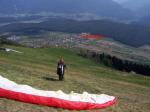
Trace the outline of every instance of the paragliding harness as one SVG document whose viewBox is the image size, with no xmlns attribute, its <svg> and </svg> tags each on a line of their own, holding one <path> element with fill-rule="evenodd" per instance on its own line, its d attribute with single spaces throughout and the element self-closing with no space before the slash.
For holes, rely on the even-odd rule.
<svg viewBox="0 0 150 112">
<path fill-rule="evenodd" d="M 66 65 L 63 63 L 58 63 L 57 69 L 57 73 L 59 76 L 59 80 L 61 80 L 61 82 L 64 78 L 64 74 Z"/>
</svg>

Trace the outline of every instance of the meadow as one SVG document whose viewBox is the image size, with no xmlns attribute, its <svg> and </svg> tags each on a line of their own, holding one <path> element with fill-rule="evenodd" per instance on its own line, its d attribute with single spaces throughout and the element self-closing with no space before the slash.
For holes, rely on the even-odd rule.
<svg viewBox="0 0 150 112">
<path fill-rule="evenodd" d="M 26 84 L 38 89 L 55 91 L 60 90 L 64 91 L 65 93 L 69 93 L 72 91 L 79 93 L 86 91 L 90 93 L 99 94 L 103 94 L 101 93 L 117 96 L 118 100 L 117 104 L 105 109 L 101 109 L 88 111 L 80 111 L 83 112 L 149 112 L 150 108 L 150 77 L 143 76 L 141 75 L 123 72 L 112 69 L 105 66 L 94 61 L 80 56 L 75 52 L 69 49 L 59 48 L 52 48 L 54 47 L 46 48 L 31 48 L 16 46 L 4 46 L 13 49 L 23 52 L 20 53 L 0 51 L 0 75 L 3 76 L 20 84 Z M 59 112 L 77 112 L 73 110 L 67 110 L 63 109 L 37 105 L 24 103 L 3 98 L 0 98 L 0 112 Z M 61 56 L 63 57 L 67 66 L 65 77 L 65 81 L 58 81 L 58 77 L 56 73 L 57 62 Z"/>
</svg>

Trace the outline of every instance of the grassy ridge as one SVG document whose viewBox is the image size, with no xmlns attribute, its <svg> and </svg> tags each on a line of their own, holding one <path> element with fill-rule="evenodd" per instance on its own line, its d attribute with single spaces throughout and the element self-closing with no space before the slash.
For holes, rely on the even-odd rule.
<svg viewBox="0 0 150 112">
<path fill-rule="evenodd" d="M 103 93 L 117 96 L 119 100 L 118 104 L 106 109 L 100 111 L 103 112 L 149 112 L 150 108 L 150 95 L 149 97 L 150 90 L 150 86 L 149 77 L 140 76 L 121 72 L 107 68 L 91 60 L 82 58 L 72 51 L 67 49 L 57 48 L 52 48 L 36 49 L 20 47 L 6 46 L 22 52 L 22 54 L 12 52 L 8 52 L 0 51 L 0 74 L 5 77 L 10 79 L 18 83 L 27 84 L 36 88 L 47 90 L 62 90 L 67 93 L 73 91 L 81 93 L 85 91 L 92 93 L 96 93 L 100 94 Z M 23 103 L 5 99 L 0 98 L 0 111 L 13 112 L 26 112 L 30 111 L 35 112 L 69 112 L 69 110 L 59 109 L 54 108 Z M 58 59 L 63 56 L 67 65 L 67 70 L 65 76 L 65 81 L 61 82 L 57 81 L 58 78 L 56 74 L 56 66 Z M 100 110 L 93 110 L 93 112 L 99 111 Z"/>
</svg>

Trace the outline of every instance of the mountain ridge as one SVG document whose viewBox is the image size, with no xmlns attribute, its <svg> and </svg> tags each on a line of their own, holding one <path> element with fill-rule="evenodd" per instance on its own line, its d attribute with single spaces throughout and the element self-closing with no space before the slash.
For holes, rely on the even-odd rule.
<svg viewBox="0 0 150 112">
<path fill-rule="evenodd" d="M 129 9 L 135 12 L 138 18 L 140 18 L 146 16 L 150 14 L 149 9 L 150 11 L 150 6 L 149 8 L 150 4 L 150 0 L 128 0 L 124 2 L 120 2 L 119 4 L 120 4 L 124 7 Z"/>
<path fill-rule="evenodd" d="M 102 17 L 112 18 L 125 20 L 129 20 L 133 18 L 134 18 L 134 14 L 129 10 L 125 8 L 123 8 L 117 3 L 111 0 L 43 0 L 21 0 L 1 0 L 0 3 L 0 13 L 10 14 L 23 13 L 33 13 L 46 12 L 65 13 L 69 14 L 70 13 L 89 13 L 96 14 Z"/>
<path fill-rule="evenodd" d="M 126 44 L 138 47 L 146 44 L 150 44 L 150 38 L 149 40 L 150 32 L 150 28 L 146 26 L 131 24 L 118 23 L 113 21 L 108 20 L 104 20 L 86 21 L 79 21 L 66 19 L 62 19 L 58 18 L 56 19 L 52 18 L 54 19 L 50 19 L 47 21 L 46 21 L 39 23 L 15 23 L 1 27 L 0 28 L 1 33 L 8 32 L 25 33 L 30 34 L 31 32 L 34 33 L 34 32 L 36 33 L 41 30 L 50 31 L 64 32 L 77 33 L 81 33 L 85 32 L 95 34 L 101 34 L 107 37 L 109 37 Z"/>
</svg>

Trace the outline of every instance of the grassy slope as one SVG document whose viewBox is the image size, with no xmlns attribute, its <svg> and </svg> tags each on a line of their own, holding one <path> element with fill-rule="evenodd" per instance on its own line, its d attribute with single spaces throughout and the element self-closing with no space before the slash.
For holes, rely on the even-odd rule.
<svg viewBox="0 0 150 112">
<path fill-rule="evenodd" d="M 60 89 L 67 93 L 71 91 L 82 93 L 84 91 L 92 93 L 99 93 L 99 94 L 103 93 L 117 96 L 119 100 L 117 104 L 109 108 L 100 111 L 103 112 L 149 112 L 150 108 L 150 95 L 149 97 L 150 89 L 150 78 L 142 76 L 125 73 L 110 69 L 98 64 L 93 61 L 80 57 L 73 52 L 69 50 L 60 48 L 54 48 L 36 49 L 20 47 L 9 46 L 9 47 L 23 52 L 23 54 L 20 54 L 12 52 L 7 53 L 3 51 L 0 51 L 0 74 L 5 77 L 10 79 L 18 83 L 27 84 L 39 89 L 48 90 L 58 90 Z M 69 110 L 59 109 L 54 108 L 50 107 L 36 105 L 23 103 L 6 99 L 0 98 L 0 112 L 59 112 L 69 112 Z M 56 74 L 56 67 L 57 61 L 61 55 L 63 56 L 67 64 L 67 70 L 65 76 L 65 81 L 61 82 L 57 81 L 58 78 Z M 91 112 L 100 112 L 98 110 L 94 110 Z"/>
</svg>

